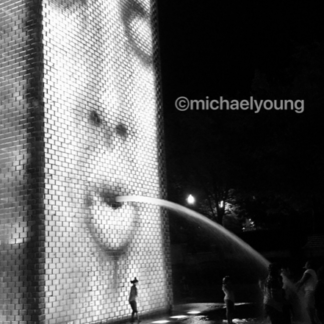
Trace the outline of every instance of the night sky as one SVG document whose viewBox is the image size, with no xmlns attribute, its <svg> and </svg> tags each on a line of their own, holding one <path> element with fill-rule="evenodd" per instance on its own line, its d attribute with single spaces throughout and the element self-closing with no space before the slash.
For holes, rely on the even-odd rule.
<svg viewBox="0 0 324 324">
<path fill-rule="evenodd" d="M 190 147 L 186 141 L 200 141 L 203 151 L 204 143 L 204 130 L 209 131 L 210 122 L 218 128 L 212 136 L 224 137 L 224 146 L 233 144 L 233 149 L 252 143 L 254 151 L 262 152 L 264 145 L 277 151 L 275 156 L 261 157 L 273 171 L 263 178 L 258 177 L 265 187 L 280 188 L 281 192 L 295 190 L 294 194 L 297 198 L 299 187 L 301 195 L 320 198 L 324 192 L 324 171 L 322 167 L 324 161 L 323 146 L 324 133 L 322 125 L 323 93 L 323 66 L 322 59 L 324 40 L 323 32 L 324 18 L 323 1 L 262 1 L 258 0 L 236 1 L 160 0 L 158 3 L 163 102 L 164 113 L 168 180 L 172 182 L 173 176 L 177 171 L 176 162 L 176 155 L 187 154 Z M 291 95 L 305 100 L 305 110 L 301 115 L 294 112 L 264 111 L 258 114 L 251 111 L 239 111 L 180 112 L 175 109 L 175 100 L 180 96 L 198 100 L 207 98 L 217 99 L 221 96 L 225 98 L 241 100 L 250 97 L 253 93 L 253 86 L 257 72 L 265 76 L 271 86 L 272 95 L 271 99 L 291 99 Z M 234 118 L 239 127 L 237 132 L 232 133 L 225 127 L 229 119 L 232 124 Z M 240 119 L 247 123 L 249 129 L 246 133 L 240 124 Z M 316 203 L 319 207 L 316 212 L 318 218 L 323 206 Z M 257 162 L 250 160 L 245 163 L 251 166 Z M 285 87 L 289 84 L 290 90 L 285 93 Z M 199 133 L 200 137 L 195 138 L 194 133 Z M 279 83 L 280 92 L 276 90 Z M 276 144 L 272 132 L 276 137 Z"/>
<path fill-rule="evenodd" d="M 323 40 L 323 1 L 263 1 L 255 0 L 231 1 L 161 0 L 159 4 L 159 15 L 160 43 L 164 99 L 165 103 L 164 107 L 167 111 L 174 109 L 174 99 L 182 94 L 194 99 L 199 99 L 205 96 L 233 96 L 237 98 L 243 95 L 249 95 L 252 80 L 255 70 L 258 69 L 272 76 L 276 76 L 282 72 L 291 60 L 294 48 L 299 45 Z"/>
</svg>

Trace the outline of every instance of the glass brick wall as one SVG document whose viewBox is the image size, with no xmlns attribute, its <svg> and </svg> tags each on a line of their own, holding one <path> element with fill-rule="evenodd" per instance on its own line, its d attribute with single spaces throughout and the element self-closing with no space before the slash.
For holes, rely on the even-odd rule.
<svg viewBox="0 0 324 324">
<path fill-rule="evenodd" d="M 1 28 L 1 149 L 0 154 L 1 176 L 1 261 L 0 316 L 3 321 L 58 323 L 88 323 L 124 319 L 130 315 L 128 296 L 132 278 L 137 277 L 139 281 L 139 310 L 144 314 L 167 309 L 172 301 L 167 217 L 159 207 L 139 203 L 115 204 L 116 195 L 138 195 L 164 198 L 164 183 L 161 104 L 159 97 L 159 77 L 156 50 L 155 4 L 150 1 L 62 0 L 6 1 L 0 4 Z"/>
</svg>

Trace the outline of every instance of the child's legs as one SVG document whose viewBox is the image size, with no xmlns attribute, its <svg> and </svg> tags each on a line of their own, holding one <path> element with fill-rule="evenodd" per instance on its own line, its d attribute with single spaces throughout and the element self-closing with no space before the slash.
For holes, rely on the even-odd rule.
<svg viewBox="0 0 324 324">
<path fill-rule="evenodd" d="M 132 301 L 131 300 L 130 305 L 132 309 L 132 321 L 134 321 L 135 315 L 138 320 L 138 314 L 137 305 L 136 301 Z"/>
<path fill-rule="evenodd" d="M 234 302 L 231 300 L 225 300 L 226 306 L 226 315 L 228 323 L 230 323 L 231 324 L 232 322 L 234 310 Z"/>
</svg>

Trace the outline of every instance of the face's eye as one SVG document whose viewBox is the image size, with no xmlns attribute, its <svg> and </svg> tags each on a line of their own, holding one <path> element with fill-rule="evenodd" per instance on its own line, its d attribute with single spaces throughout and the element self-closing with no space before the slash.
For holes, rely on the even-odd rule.
<svg viewBox="0 0 324 324">
<path fill-rule="evenodd" d="M 126 139 L 127 135 L 128 135 L 127 131 L 127 127 L 124 124 L 120 123 L 122 124 L 118 124 L 116 127 L 116 131 L 117 135 L 118 135 L 124 139 Z"/>
<path fill-rule="evenodd" d="M 89 118 L 90 122 L 95 126 L 101 126 L 102 122 L 102 121 L 99 115 L 96 111 L 91 111 Z"/>
<path fill-rule="evenodd" d="M 144 63 L 148 65 L 152 63 L 152 36 L 150 22 L 149 8 L 140 3 L 136 0 L 131 0 L 127 6 L 123 7 L 122 16 L 124 23 L 125 27 L 125 31 L 129 41 L 135 53 Z"/>
</svg>

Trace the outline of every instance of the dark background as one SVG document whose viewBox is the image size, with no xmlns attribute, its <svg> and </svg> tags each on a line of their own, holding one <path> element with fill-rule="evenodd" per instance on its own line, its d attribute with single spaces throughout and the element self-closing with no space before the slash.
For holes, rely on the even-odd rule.
<svg viewBox="0 0 324 324">
<path fill-rule="evenodd" d="M 323 231 L 323 196 L 324 190 L 322 109 L 323 99 L 323 2 L 317 1 L 203 1 L 162 0 L 158 2 L 163 95 L 168 180 L 169 184 L 169 199 L 183 204 L 185 194 L 192 192 L 206 198 L 206 192 L 200 195 L 198 179 L 203 168 L 216 173 L 217 181 L 247 197 L 260 197 L 259 201 L 272 198 L 264 209 L 269 209 L 279 197 L 284 203 L 290 214 L 311 215 L 313 223 L 307 222 L 310 232 Z M 217 99 L 221 96 L 227 99 L 244 99 L 252 96 L 256 99 L 304 99 L 305 111 L 299 115 L 293 111 L 262 111 L 257 114 L 252 111 L 194 111 L 178 112 L 175 107 L 176 97 L 185 96 L 190 99 Z M 263 217 L 259 224 L 270 222 Z M 214 164 L 203 166 L 206 160 Z"/>
<path fill-rule="evenodd" d="M 319 1 L 269 1 L 245 0 L 241 1 L 189 0 L 161 0 L 158 2 L 159 16 L 160 43 L 162 67 L 164 99 L 166 116 L 174 109 L 174 101 L 179 95 L 184 95 L 194 99 L 199 99 L 205 96 L 235 96 L 238 100 L 240 96 L 249 95 L 251 91 L 251 83 L 257 68 L 271 78 L 279 77 L 292 61 L 292 57 L 299 47 L 323 41 L 323 3 Z"/>
<path fill-rule="evenodd" d="M 190 192 L 197 198 L 197 204 L 189 207 L 199 211 L 216 222 L 223 223 L 224 219 L 219 217 L 222 211 L 215 208 L 223 198 L 222 193 L 227 192 L 226 199 L 236 208 L 239 224 L 227 226 L 260 252 L 288 250 L 292 264 L 301 271 L 301 258 L 306 258 L 305 247 L 311 236 L 324 234 L 323 207 L 324 187 L 323 112 L 324 106 L 323 85 L 324 13 L 322 1 L 271 1 L 249 0 L 236 1 L 160 0 L 158 4 L 159 14 L 160 49 L 168 188 L 168 199 L 186 206 L 185 198 Z M 227 99 L 246 99 L 252 96 L 256 99 L 301 99 L 305 101 L 305 112 L 298 114 L 293 111 L 262 111 L 257 114 L 250 111 L 176 111 L 175 101 L 180 95 L 192 99 L 217 99 L 221 96 Z M 220 253 L 219 242 L 215 242 L 202 229 L 170 214 L 171 238 L 173 245 L 181 245 L 187 254 L 207 251 Z M 225 257 L 215 267 L 182 263 L 174 272 L 180 277 L 184 273 L 193 279 L 200 270 L 206 274 L 207 267 L 214 275 L 218 271 L 220 276 L 228 272 L 230 266 Z M 247 219 L 252 220 L 254 225 L 251 231 L 244 232 L 242 223 Z M 210 285 L 209 276 L 201 275 L 208 281 L 200 284 Z M 187 267 L 190 271 L 183 271 Z"/>
</svg>

